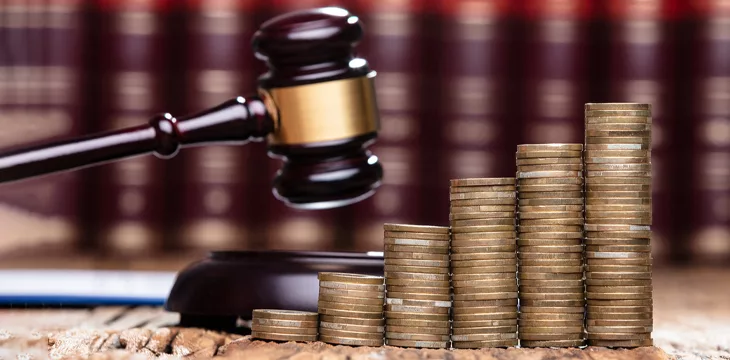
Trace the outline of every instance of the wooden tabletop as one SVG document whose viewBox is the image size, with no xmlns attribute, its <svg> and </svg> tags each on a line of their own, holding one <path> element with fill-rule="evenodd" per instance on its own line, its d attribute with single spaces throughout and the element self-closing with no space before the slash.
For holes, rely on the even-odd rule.
<svg viewBox="0 0 730 360">
<path fill-rule="evenodd" d="M 282 359 L 378 359 L 385 358 L 408 359 L 563 359 L 730 359 L 730 269 L 664 269 L 656 272 L 654 278 L 654 337 L 656 346 L 629 350 L 613 350 L 602 348 L 570 349 L 524 349 L 434 350 L 403 349 L 385 346 L 380 348 L 335 346 L 317 342 L 309 344 L 295 343 L 278 344 L 252 340 L 247 336 L 218 333 L 201 329 L 187 329 L 175 327 L 179 315 L 158 308 L 140 307 L 105 307 L 90 309 L 41 310 L 0 309 L 0 358 L 20 352 L 37 355 L 39 359 L 72 359 L 76 358 L 109 359 L 189 358 Z"/>
</svg>

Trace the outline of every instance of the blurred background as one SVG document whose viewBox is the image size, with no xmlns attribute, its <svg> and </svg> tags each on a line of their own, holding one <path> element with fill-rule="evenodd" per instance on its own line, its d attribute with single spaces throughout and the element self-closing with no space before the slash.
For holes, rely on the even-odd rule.
<svg viewBox="0 0 730 360">
<path fill-rule="evenodd" d="M 270 182 L 280 163 L 267 157 L 264 143 L 239 147 L 216 146 L 183 150 L 175 159 L 164 161 L 148 155 L 98 167 L 0 186 L 0 268 L 154 269 L 177 270 L 211 250 L 281 249 L 294 250 L 382 251 L 382 222 L 447 225 L 449 178 L 514 176 L 517 143 L 583 142 L 583 105 L 587 102 L 641 102 L 653 104 L 654 257 L 657 264 L 730 264 L 730 0 L 117 0 L 0 0 L 0 147 L 4 149 L 144 123 L 160 111 L 181 115 L 201 110 L 233 97 L 255 93 L 257 77 L 265 71 L 265 65 L 253 56 L 249 39 L 264 20 L 291 10 L 332 5 L 343 6 L 361 18 L 366 36 L 356 50 L 379 73 L 376 82 L 383 131 L 373 149 L 385 166 L 384 184 L 375 196 L 359 204 L 335 210 L 305 212 L 287 208 L 271 194 Z"/>
</svg>

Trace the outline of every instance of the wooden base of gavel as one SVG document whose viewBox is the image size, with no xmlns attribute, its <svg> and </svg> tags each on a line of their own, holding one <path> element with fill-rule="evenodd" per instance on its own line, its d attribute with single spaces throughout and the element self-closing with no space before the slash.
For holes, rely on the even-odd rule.
<svg viewBox="0 0 730 360">
<path fill-rule="evenodd" d="M 9 182 L 52 173 L 82 168 L 136 156 L 153 154 L 161 158 L 172 158 L 181 148 L 211 144 L 241 145 L 251 141 L 267 141 L 270 156 L 282 158 L 284 162 L 273 183 L 273 195 L 290 206 L 305 209 L 324 209 L 348 205 L 371 196 L 379 185 L 383 174 L 379 160 L 366 149 L 377 137 L 379 122 L 373 82 L 375 75 L 365 59 L 354 57 L 353 46 L 362 38 L 363 30 L 358 18 L 341 8 L 330 7 L 283 14 L 263 24 L 253 37 L 253 48 L 258 58 L 266 62 L 269 70 L 259 78 L 259 92 L 255 96 L 234 98 L 218 106 L 184 118 L 161 113 L 136 127 L 10 151 L 0 155 L 0 182 Z M 166 304 L 166 309 L 182 313 L 182 325 L 224 329 L 235 325 L 236 317 L 249 317 L 253 308 L 285 308 L 317 311 L 316 276 L 320 269 L 336 266 L 343 271 L 382 274 L 383 258 L 358 254 L 251 252 L 217 252 L 181 272 Z M 279 295 L 276 289 L 313 289 L 313 293 L 295 297 Z"/>
</svg>

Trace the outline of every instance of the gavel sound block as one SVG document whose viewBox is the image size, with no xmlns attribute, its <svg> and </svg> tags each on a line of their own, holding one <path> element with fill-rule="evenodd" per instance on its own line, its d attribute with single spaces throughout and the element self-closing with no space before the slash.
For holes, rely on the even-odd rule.
<svg viewBox="0 0 730 360">
<path fill-rule="evenodd" d="M 252 44 L 257 58 L 266 62 L 269 71 L 258 78 L 258 95 L 236 97 L 215 107 L 190 116 L 180 117 L 164 114 L 152 117 L 148 123 L 131 128 L 15 150 L 0 155 L 0 182 L 9 182 L 56 172 L 77 169 L 146 154 L 154 154 L 161 158 L 171 158 L 185 147 L 212 144 L 242 145 L 252 141 L 267 141 L 270 156 L 283 159 L 283 166 L 273 181 L 273 194 L 289 206 L 306 209 L 323 209 L 349 205 L 372 195 L 380 183 L 383 173 L 377 158 L 367 148 L 377 137 L 379 121 L 373 83 L 375 75 L 366 60 L 354 56 L 353 49 L 364 33 L 358 18 L 342 8 L 328 7 L 284 14 L 264 23 L 254 36 Z M 382 257 L 370 257 L 362 254 L 261 252 L 218 252 L 182 271 L 167 301 L 166 309 L 182 313 L 182 325 L 199 326 L 222 329 L 234 326 L 237 317 L 249 317 L 253 308 L 316 309 L 317 296 L 316 273 L 322 269 L 382 274 Z"/>
</svg>

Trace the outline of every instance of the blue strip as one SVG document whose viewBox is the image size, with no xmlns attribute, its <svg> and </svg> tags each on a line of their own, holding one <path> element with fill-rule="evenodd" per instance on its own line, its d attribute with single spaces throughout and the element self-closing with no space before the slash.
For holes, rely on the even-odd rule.
<svg viewBox="0 0 730 360">
<path fill-rule="evenodd" d="M 120 305 L 139 306 L 143 305 L 154 306 L 160 306 L 164 305 L 166 299 L 162 298 L 135 298 L 113 297 L 70 296 L 21 296 L 23 295 L 14 296 L 0 295 L 0 305 L 15 305 L 19 306 L 26 305 L 74 305 L 78 306 L 110 305 Z"/>
</svg>

